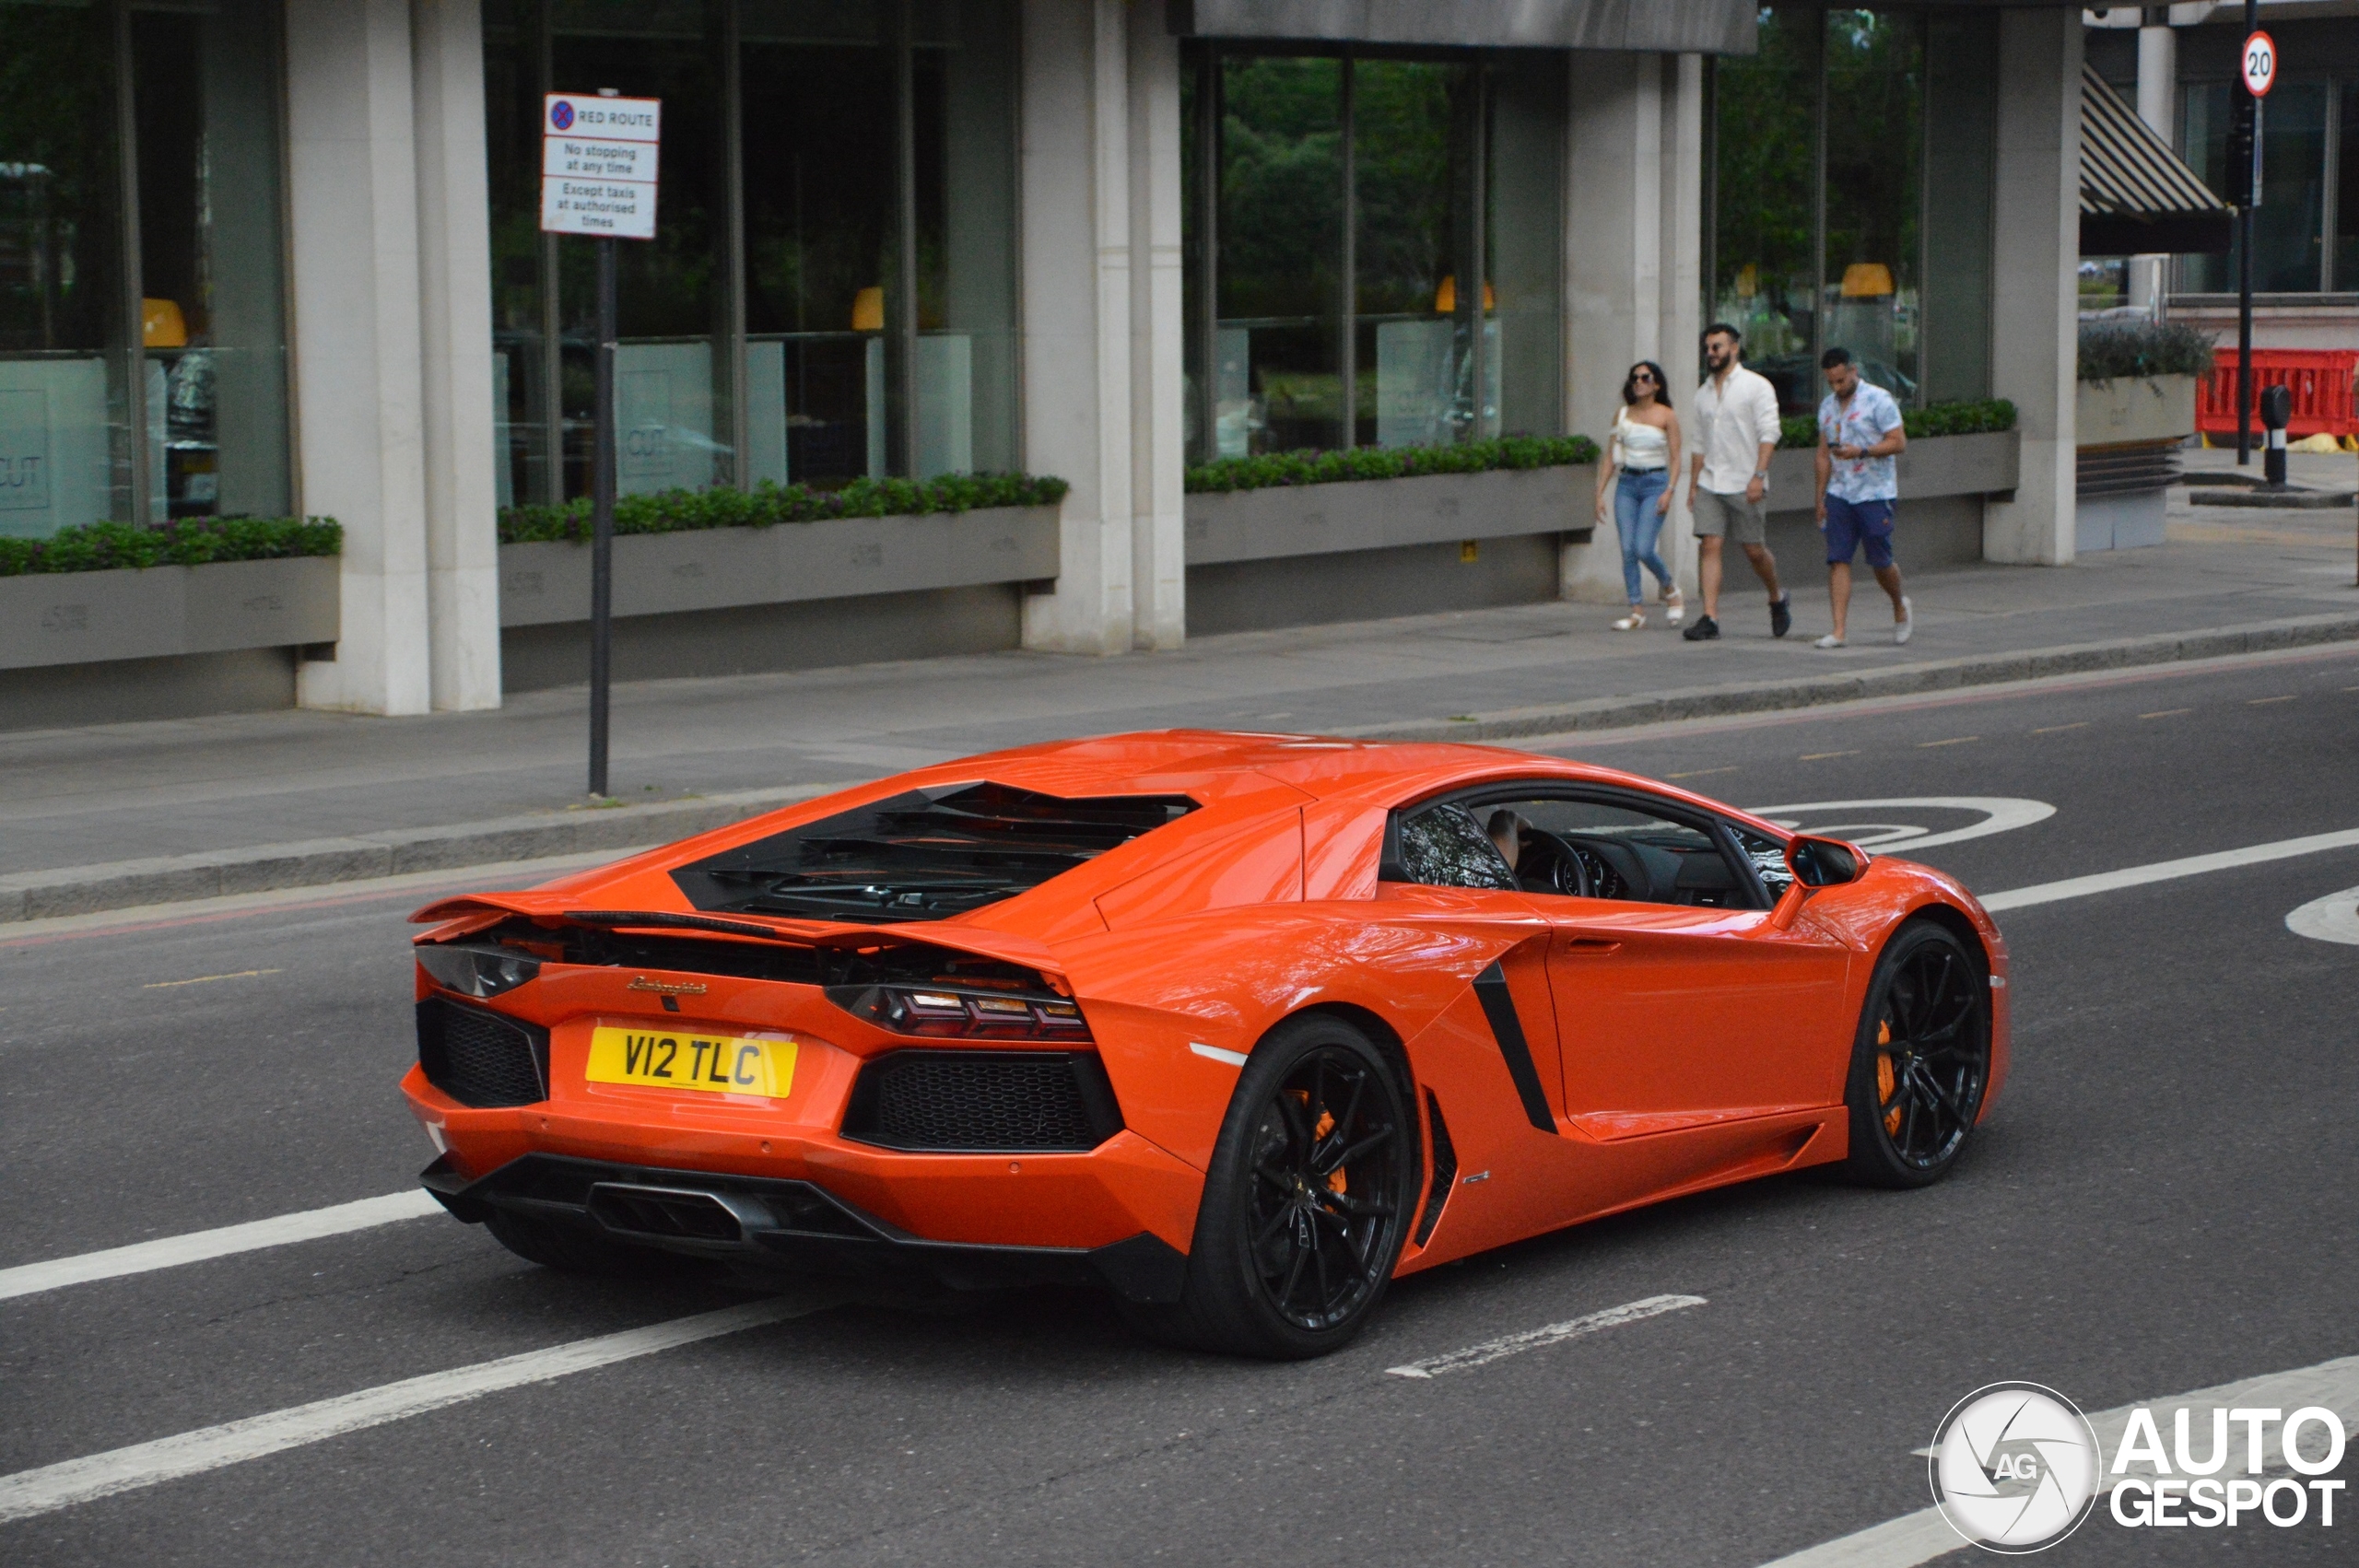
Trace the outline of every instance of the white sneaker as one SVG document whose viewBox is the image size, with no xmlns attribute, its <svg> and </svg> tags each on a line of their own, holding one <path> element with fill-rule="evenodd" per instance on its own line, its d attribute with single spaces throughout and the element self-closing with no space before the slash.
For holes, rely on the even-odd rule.
<svg viewBox="0 0 2359 1568">
<path fill-rule="evenodd" d="M 1846 640 L 1829 632 L 1816 639 L 1813 646 L 1821 649 L 1833 649 L 1847 647 Z"/>
<path fill-rule="evenodd" d="M 1902 616 L 1895 627 L 1895 644 L 1905 645 L 1909 641 L 1913 634 L 1913 605 L 1910 598 L 1905 595 L 1901 599 Z"/>
</svg>

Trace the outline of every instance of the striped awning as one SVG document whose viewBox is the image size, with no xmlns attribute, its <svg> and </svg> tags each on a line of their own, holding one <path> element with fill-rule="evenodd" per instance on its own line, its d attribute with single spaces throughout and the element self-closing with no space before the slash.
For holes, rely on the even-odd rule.
<svg viewBox="0 0 2359 1568">
<path fill-rule="evenodd" d="M 2234 210 L 2214 194 L 2093 67 L 2083 65 L 2081 114 L 2079 253 L 2086 255 L 2225 252 L 2233 231 Z"/>
</svg>

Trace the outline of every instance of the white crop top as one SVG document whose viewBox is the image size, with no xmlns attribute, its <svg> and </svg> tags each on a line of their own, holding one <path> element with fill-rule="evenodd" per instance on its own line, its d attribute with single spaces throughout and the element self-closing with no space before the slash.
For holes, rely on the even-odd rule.
<svg viewBox="0 0 2359 1568">
<path fill-rule="evenodd" d="M 1619 440 L 1623 467 L 1634 471 L 1652 471 L 1666 468 L 1668 462 L 1668 437 L 1665 429 L 1627 418 L 1626 410 L 1616 413 L 1615 433 Z"/>
</svg>

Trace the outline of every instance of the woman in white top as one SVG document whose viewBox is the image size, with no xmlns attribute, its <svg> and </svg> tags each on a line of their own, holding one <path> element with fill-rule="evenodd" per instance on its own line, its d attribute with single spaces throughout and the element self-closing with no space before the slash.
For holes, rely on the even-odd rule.
<svg viewBox="0 0 2359 1568">
<path fill-rule="evenodd" d="M 1643 565 L 1658 580 L 1669 624 L 1678 626 L 1684 618 L 1684 601 L 1656 547 L 1671 503 L 1670 479 L 1681 462 L 1681 431 L 1677 414 L 1665 398 L 1665 376 L 1658 364 L 1648 360 L 1632 366 L 1622 392 L 1625 405 L 1617 413 L 1602 463 L 1596 498 L 1597 520 L 1605 521 L 1607 486 L 1621 475 L 1614 498 L 1614 521 L 1620 543 L 1628 603 L 1628 614 L 1613 624 L 1614 630 L 1635 630 L 1645 626 L 1640 569 Z"/>
</svg>

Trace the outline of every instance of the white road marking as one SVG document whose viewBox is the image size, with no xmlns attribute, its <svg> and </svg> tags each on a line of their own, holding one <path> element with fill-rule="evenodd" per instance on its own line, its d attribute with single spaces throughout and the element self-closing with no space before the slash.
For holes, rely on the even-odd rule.
<svg viewBox="0 0 2359 1568">
<path fill-rule="evenodd" d="M 274 967 L 213 975 L 180 980 L 147 983 L 142 989 L 168 989 L 238 978 L 257 977 L 283 973 L 282 969 Z"/>
<path fill-rule="evenodd" d="M 2010 797 L 1921 797 L 1808 802 L 1750 808 L 1753 814 L 1790 826 L 1825 813 L 1912 808 L 1986 813 L 1982 821 L 1959 828 L 1934 833 L 1916 825 L 1871 822 L 1812 824 L 1810 833 L 1844 838 L 1878 852 L 1910 853 L 1937 845 L 1954 843 L 2029 826 L 2055 815 L 2056 807 L 2045 802 Z"/>
<path fill-rule="evenodd" d="M 85 1282 L 133 1274 L 379 1226 L 442 1211 L 440 1204 L 423 1189 L 413 1189 L 311 1211 L 0 1270 L 0 1300 L 27 1295 Z"/>
<path fill-rule="evenodd" d="M 2170 860 L 2025 887 L 1981 896 L 1983 907 L 1993 913 L 2249 865 L 2359 846 L 2359 829 L 2349 829 Z"/>
<path fill-rule="evenodd" d="M 1191 1052 L 1212 1060 L 1240 1068 L 1250 1059 L 1247 1054 L 1218 1047 L 1203 1043 L 1191 1041 L 1189 1047 Z"/>
<path fill-rule="evenodd" d="M 2348 1356 L 2295 1370 L 2140 1402 L 2155 1414 L 2160 1428 L 2172 1430 L 2176 1408 L 2250 1407 L 2290 1410 L 2316 1404 L 2338 1412 L 2347 1431 L 2359 1424 L 2359 1356 Z M 1912 1568 L 1947 1554 L 1971 1549 L 1935 1507 L 1930 1507 L 1774 1561 L 1764 1568 Z M 2124 1406 L 2089 1417 L 2102 1452 L 2109 1457 L 2120 1442 L 2133 1406 Z M 2100 1480 L 2101 1492 L 2114 1485 L 2108 1457 L 2107 1472 Z M 2133 1473 L 2142 1477 L 2150 1469 L 2141 1464 Z"/>
<path fill-rule="evenodd" d="M 445 1408 L 495 1392 L 553 1379 L 823 1310 L 835 1297 L 764 1300 L 428 1375 L 0 1478 L 0 1522 L 33 1516 L 102 1497 L 200 1473 Z"/>
<path fill-rule="evenodd" d="M 1682 1294 L 1665 1294 L 1642 1299 L 1577 1318 L 1496 1339 L 1445 1354 L 1387 1369 L 1388 1375 L 1405 1378 L 1425 1379 L 1482 1366 L 1515 1355 L 1605 1329 L 1677 1310 L 1707 1305 L 1706 1298 Z"/>
<path fill-rule="evenodd" d="M 2312 901 L 2290 912 L 2285 919 L 2286 927 L 2295 934 L 2325 942 L 2359 945 L 2359 888 L 2353 886 Z"/>
</svg>

